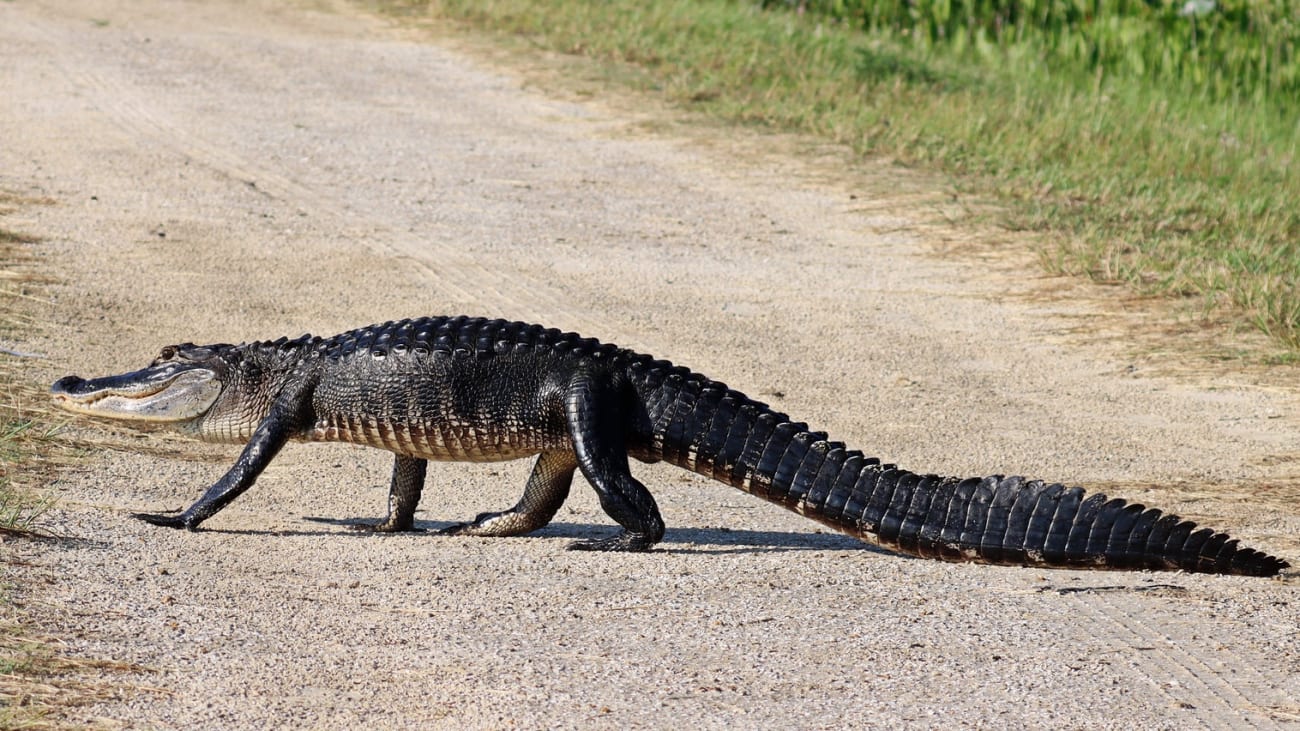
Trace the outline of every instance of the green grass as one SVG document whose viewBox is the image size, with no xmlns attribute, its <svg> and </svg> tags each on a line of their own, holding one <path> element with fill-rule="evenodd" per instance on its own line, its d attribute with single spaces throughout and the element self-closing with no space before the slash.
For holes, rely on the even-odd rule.
<svg viewBox="0 0 1300 731">
<path fill-rule="evenodd" d="M 52 440 L 58 429 L 30 417 L 24 416 L 22 406 L 14 401 L 0 406 L 0 534 L 12 536 L 36 534 L 39 520 L 53 503 L 49 498 L 36 497 L 21 484 L 48 473 L 48 469 L 38 469 L 42 451 L 54 449 Z M 8 374 L 0 369 L 0 385 L 13 385 Z M 23 473 L 23 481 L 18 478 L 18 473 Z"/>
<path fill-rule="evenodd" d="M 1095 75 L 1142 79 L 1162 85 L 1178 84 L 1215 99 L 1288 99 L 1300 92 L 1300 0 L 762 0 L 763 7 L 800 7 L 846 25 L 895 40 L 917 50 L 953 55 L 1000 57 L 1010 50 L 1067 73 L 1080 71 Z"/>
<path fill-rule="evenodd" d="M 1000 222 L 1008 228 L 1043 232 L 1041 258 L 1049 268 L 1127 286 L 1131 291 L 1188 301 L 1188 312 L 1265 332 L 1290 349 L 1300 349 L 1300 175 L 1296 161 L 1300 113 L 1291 65 L 1251 87 L 1209 81 L 1192 66 L 1171 63 L 1165 72 L 1136 74 L 1131 67 L 1071 64 L 1067 54 L 1048 56 L 1041 38 L 1005 44 L 975 32 L 954 43 L 920 42 L 888 24 L 863 30 L 863 23 L 731 0 L 689 0 L 581 2 L 574 0 L 384 0 L 381 5 L 394 14 L 451 20 L 550 50 L 591 57 L 616 70 L 610 77 L 723 120 L 777 130 L 797 131 L 848 144 L 858 152 L 944 172 L 968 195 L 996 197 L 1008 211 Z"/>
</svg>

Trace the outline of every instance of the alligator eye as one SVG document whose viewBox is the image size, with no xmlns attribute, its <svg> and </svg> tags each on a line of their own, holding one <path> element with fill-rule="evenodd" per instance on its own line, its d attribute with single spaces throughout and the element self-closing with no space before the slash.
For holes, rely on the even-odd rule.
<svg viewBox="0 0 1300 731">
<path fill-rule="evenodd" d="M 170 345 L 163 348 L 159 356 L 159 360 L 169 360 L 175 357 L 176 353 L 176 347 Z"/>
</svg>

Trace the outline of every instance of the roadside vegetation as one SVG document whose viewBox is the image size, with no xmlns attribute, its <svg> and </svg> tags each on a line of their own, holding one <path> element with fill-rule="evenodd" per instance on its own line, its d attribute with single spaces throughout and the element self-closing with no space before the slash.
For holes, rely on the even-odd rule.
<svg viewBox="0 0 1300 731">
<path fill-rule="evenodd" d="M 1049 269 L 1125 286 L 1135 293 L 1181 300 L 1199 318 L 1268 334 L 1295 358 L 1300 352 L 1300 171 L 1296 158 L 1300 122 L 1300 0 L 1186 0 L 709 0 L 610 0 L 598 3 L 559 0 L 378 0 L 393 15 L 440 18 L 516 38 L 546 50 L 598 58 L 614 69 L 609 78 L 664 95 L 681 105 L 738 123 L 808 133 L 850 145 L 855 151 L 943 172 L 964 195 L 1000 201 L 1002 227 L 1041 232 L 1041 259 Z"/>
<path fill-rule="evenodd" d="M 43 394 L 23 375 L 24 362 L 35 355 L 11 347 L 20 334 L 35 326 L 32 312 L 41 279 L 26 264 L 24 245 L 35 243 L 34 238 L 0 226 L 0 370 L 0 563 L 0 570 L 12 578 L 24 562 L 15 548 L 16 542 L 53 539 L 39 524 L 50 503 L 47 499 L 36 496 L 32 488 L 52 477 L 57 464 L 69 458 L 69 447 L 55 439 L 56 427 L 41 405 Z M 69 674 L 93 663 L 61 657 L 50 639 L 38 634 L 27 622 L 22 597 L 15 594 L 13 585 L 0 584 L 0 729 L 34 729 L 57 728 L 61 725 L 50 720 L 50 712 L 58 706 L 93 692 Z M 40 203 L 0 191 L 0 217 L 27 204 Z"/>
<path fill-rule="evenodd" d="M 6 346 L 0 349 L 0 536 L 17 537 L 34 535 L 37 520 L 47 507 L 46 501 L 35 497 L 26 488 L 48 473 L 41 469 L 45 455 L 55 448 L 52 426 L 36 410 L 34 388 L 24 382 L 17 371 L 21 360 L 31 355 Z M 31 297 L 28 287 L 36 281 L 36 276 L 21 267 L 22 245 L 36 242 L 32 238 L 0 227 L 0 341 L 12 343 L 14 334 L 33 325 L 21 303 Z"/>
</svg>

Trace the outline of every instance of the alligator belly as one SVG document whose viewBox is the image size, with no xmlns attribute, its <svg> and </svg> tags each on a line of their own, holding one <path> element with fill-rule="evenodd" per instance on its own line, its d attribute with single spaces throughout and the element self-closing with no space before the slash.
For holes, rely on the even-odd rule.
<svg viewBox="0 0 1300 731">
<path fill-rule="evenodd" d="M 387 450 L 401 455 L 439 461 L 462 461 L 485 462 L 507 461 L 531 456 L 557 448 L 571 448 L 566 435 L 562 438 L 549 438 L 524 430 L 443 423 L 432 426 L 418 425 L 367 417 L 341 417 L 319 422 L 306 438 L 311 441 L 333 441 L 353 443 Z"/>
</svg>

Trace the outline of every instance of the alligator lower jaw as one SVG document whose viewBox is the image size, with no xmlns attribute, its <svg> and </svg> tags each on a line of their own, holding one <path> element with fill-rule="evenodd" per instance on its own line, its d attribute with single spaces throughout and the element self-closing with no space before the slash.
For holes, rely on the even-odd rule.
<svg viewBox="0 0 1300 731">
<path fill-rule="evenodd" d="M 98 393 L 91 396 L 81 397 L 59 394 L 53 394 L 55 404 L 65 410 L 81 414 L 103 418 L 143 420 L 148 421 L 168 421 L 173 420 L 141 414 L 139 398 L 110 393 Z"/>
</svg>

